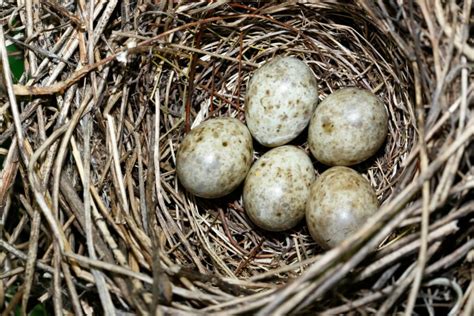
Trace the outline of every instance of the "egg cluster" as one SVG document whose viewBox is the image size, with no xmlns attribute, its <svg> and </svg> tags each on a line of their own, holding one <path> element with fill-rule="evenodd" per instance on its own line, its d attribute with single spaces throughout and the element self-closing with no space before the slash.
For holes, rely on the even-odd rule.
<svg viewBox="0 0 474 316">
<path fill-rule="evenodd" d="M 318 90 L 316 78 L 305 63 L 295 57 L 277 57 L 256 70 L 248 84 L 245 100 L 245 114 L 247 126 L 235 118 L 217 118 L 208 120 L 190 131 L 183 140 L 177 152 L 177 175 L 184 188 L 196 196 L 207 198 L 217 198 L 229 194 L 243 182 L 243 204 L 249 218 L 256 225 L 268 231 L 283 231 L 295 227 L 305 216 L 310 234 L 321 247 L 328 248 L 336 246 L 358 230 L 362 225 L 378 208 L 378 201 L 374 190 L 367 179 L 349 167 L 364 161 L 375 154 L 384 143 L 388 129 L 388 118 L 384 105 L 375 95 L 368 91 L 352 87 L 339 89 L 327 97 L 318 105 Z M 288 143 L 298 137 L 308 125 L 308 145 L 313 156 L 320 162 L 331 167 L 316 178 L 312 161 L 305 151 Z M 252 137 L 265 147 L 273 147 L 252 164 L 253 152 Z"/>
</svg>

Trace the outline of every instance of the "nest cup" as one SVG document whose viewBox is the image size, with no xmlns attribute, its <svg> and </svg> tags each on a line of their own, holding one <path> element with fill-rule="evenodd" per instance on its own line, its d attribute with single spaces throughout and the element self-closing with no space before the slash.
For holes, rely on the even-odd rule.
<svg viewBox="0 0 474 316">
<path fill-rule="evenodd" d="M 389 115 L 389 134 L 383 147 L 374 157 L 354 167 L 368 178 L 382 203 L 394 192 L 402 176 L 403 162 L 415 140 L 413 100 L 413 79 L 402 53 L 392 39 L 377 29 L 361 8 L 354 5 L 339 5 L 333 4 L 285 7 L 260 13 L 261 17 L 245 16 L 236 21 L 229 22 L 225 20 L 204 24 L 197 32 L 189 35 L 189 44 L 196 45 L 196 40 L 204 52 L 193 66 L 194 75 L 193 90 L 188 101 L 175 103 L 178 118 L 186 116 L 184 104 L 190 103 L 189 123 L 194 127 L 207 118 L 226 116 L 236 117 L 244 121 L 246 85 L 255 68 L 277 56 L 291 55 L 303 60 L 312 70 L 318 81 L 320 100 L 341 87 L 355 86 L 373 91 L 383 102 Z M 218 260 L 219 264 L 212 264 L 205 268 L 214 273 L 229 277 L 249 278 L 263 272 L 292 264 L 322 252 L 312 241 L 303 224 L 288 232 L 273 234 L 259 229 L 250 222 L 242 208 L 239 189 L 228 197 L 218 200 L 203 200 L 192 197 L 178 184 L 175 176 L 165 179 L 189 205 L 190 211 L 187 223 L 182 223 L 183 233 L 192 232 L 197 228 L 204 232 L 198 239 L 210 247 L 201 252 L 206 262 Z M 186 91 L 191 83 L 182 80 L 176 70 L 165 65 L 161 71 L 161 87 L 169 81 L 172 90 Z M 185 123 L 169 132 L 161 144 L 165 149 L 171 141 L 177 147 L 186 133 Z M 291 143 L 307 149 L 307 130 Z M 160 158 L 174 168 L 174 162 L 171 150 Z M 255 143 L 256 159 L 269 149 Z M 315 161 L 316 170 L 320 173 L 327 167 Z M 187 59 L 174 59 L 175 63 L 188 63 Z M 247 260 L 254 249 L 258 252 L 251 260 Z M 297 275 L 301 272 L 290 271 L 286 277 Z M 215 56 L 225 56 L 235 59 L 230 61 Z M 278 275 L 284 282 L 285 275 Z M 193 264 L 189 257 L 187 264 Z"/>
<path fill-rule="evenodd" d="M 474 89 L 466 58 L 474 59 L 473 42 L 465 34 L 470 10 L 437 4 L 435 14 L 420 0 L 415 5 L 373 4 L 361 0 L 347 3 L 332 1 L 280 4 L 200 1 L 177 5 L 174 1 L 157 1 L 157 5 L 129 2 L 120 9 L 100 11 L 114 23 L 96 24 L 102 35 L 91 39 L 98 64 L 87 69 L 71 67 L 72 55 L 83 61 L 87 46 L 80 36 L 78 50 L 67 57 L 69 64 L 54 80 L 57 64 L 44 62 L 52 71 L 42 71 L 29 83 L 38 86 L 38 90 L 15 86 L 15 92 L 36 97 L 20 100 L 26 135 L 36 158 L 24 172 L 8 207 L 17 206 L 24 219 L 7 214 L 4 229 L 9 238 L 24 241 L 0 244 L 9 254 L 8 265 L 24 268 L 12 276 L 27 284 L 12 302 L 23 302 L 23 308 L 41 295 L 32 290 L 34 261 L 27 264 L 26 243 L 31 256 L 45 259 L 35 268 L 57 277 L 68 289 L 54 292 L 46 307 L 76 312 L 90 306 L 100 311 L 111 307 L 131 313 L 161 313 L 175 315 L 256 313 L 264 315 L 310 312 L 338 314 L 356 310 L 365 313 L 433 308 L 440 301 L 448 312 L 467 311 L 474 296 L 471 261 L 474 257 L 472 214 L 472 146 L 468 142 L 474 133 L 474 123 L 469 108 Z M 245 122 L 246 85 L 255 69 L 277 56 L 294 56 L 308 64 L 317 79 L 320 101 L 339 88 L 354 86 L 372 91 L 384 104 L 390 119 L 387 140 L 374 157 L 353 167 L 370 181 L 382 206 L 357 235 L 334 249 L 324 252 L 312 239 L 304 222 L 289 231 L 274 234 L 258 228 L 249 220 L 242 205 L 242 187 L 220 199 L 199 199 L 186 192 L 176 177 L 176 152 L 187 131 L 212 117 L 235 117 Z M 48 16 L 46 30 L 58 28 L 59 36 L 33 38 L 30 43 L 65 56 L 78 35 L 61 28 L 63 20 Z M 60 87 L 41 94 L 54 94 L 48 99 L 37 96 L 42 91 L 39 83 L 58 82 Z M 306 130 L 291 143 L 308 151 Z M 2 143 L 16 135 L 12 123 L 0 137 Z M 269 150 L 255 142 L 255 160 Z M 31 220 L 36 234 L 20 234 Z M 38 285 L 51 286 L 51 278 L 37 277 Z M 39 223 L 31 205 L 40 210 L 46 219 Z M 84 219 L 86 207 L 91 205 L 92 223 Z M 328 168 L 313 159 L 317 174 Z M 85 178 L 84 161 L 90 165 L 90 179 Z M 90 186 L 91 196 L 86 200 L 83 189 Z M 78 22 L 69 16 L 68 21 L 74 28 Z M 97 256 L 89 255 L 90 247 L 97 249 Z M 38 185 L 40 179 L 55 186 Z M 424 284 L 416 273 L 424 273 Z M 9 157 L 4 164 L 15 166 Z M 40 171 L 46 178 L 32 176 Z"/>
<path fill-rule="evenodd" d="M 353 4 L 320 4 L 267 7 L 233 20 L 219 19 L 214 22 L 207 22 L 182 34 L 182 43 L 202 49 L 202 54 L 195 54 L 190 64 L 188 57 L 164 55 L 158 59 L 171 57 L 173 68 L 166 64 L 160 69 L 162 96 L 166 94 L 165 87 L 172 91 L 182 91 L 187 100 L 172 102 L 165 106 L 176 113 L 163 118 L 162 131 L 166 136 L 161 140 L 162 162 L 174 169 L 174 151 L 186 133 L 186 123 L 174 125 L 184 117 L 192 127 L 211 117 L 231 116 L 244 120 L 246 87 L 249 79 L 255 69 L 276 56 L 294 56 L 302 60 L 310 67 L 318 81 L 320 100 L 341 87 L 354 86 L 370 90 L 382 100 L 389 115 L 389 134 L 383 147 L 374 157 L 354 167 L 368 178 L 374 188 L 381 203 L 397 190 L 397 186 L 402 178 L 408 182 L 413 174 L 405 175 L 400 171 L 404 169 L 403 163 L 415 141 L 413 98 L 413 78 L 403 53 L 391 37 L 374 24 L 363 9 Z M 191 243 L 190 248 L 198 254 L 201 270 L 185 247 L 174 250 L 171 256 L 176 255 L 178 264 L 192 266 L 204 273 L 216 274 L 225 278 L 238 278 L 242 280 L 258 280 L 263 274 L 275 284 L 285 284 L 289 279 L 300 276 L 306 266 L 298 263 L 323 253 L 313 241 L 304 223 L 289 231 L 275 234 L 261 230 L 251 223 L 241 205 L 241 187 L 229 196 L 218 200 L 202 200 L 189 195 L 179 184 L 176 177 L 171 173 L 163 179 L 173 191 L 164 195 L 178 195 L 180 203 L 177 207 L 173 202 L 167 205 L 171 216 L 180 219 L 176 222 Z M 306 129 L 292 144 L 301 146 L 307 150 Z M 178 72 L 175 65 L 190 66 L 187 79 Z M 256 159 L 268 149 L 255 143 Z M 323 172 L 327 167 L 315 161 L 316 172 Z M 279 268 L 289 266 L 294 267 L 279 273 Z M 186 117 L 186 105 L 190 109 Z"/>
</svg>

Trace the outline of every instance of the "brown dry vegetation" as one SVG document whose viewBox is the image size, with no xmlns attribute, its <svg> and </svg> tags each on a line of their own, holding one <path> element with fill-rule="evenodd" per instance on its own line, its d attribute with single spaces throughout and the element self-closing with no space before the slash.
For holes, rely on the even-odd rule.
<svg viewBox="0 0 474 316">
<path fill-rule="evenodd" d="M 472 1 L 416 0 L 399 6 L 396 1 L 293 1 L 283 4 L 266 2 L 110 1 L 58 1 L 30 0 L 4 3 L 0 15 L 3 27 L 0 36 L 3 68 L 9 73 L 3 41 L 20 32 L 28 71 L 19 84 L 3 83 L 2 115 L 0 141 L 3 164 L 0 186 L 0 304 L 7 314 L 18 305 L 25 310 L 41 301 L 51 310 L 82 314 L 93 308 L 100 315 L 103 309 L 134 313 L 195 314 L 221 314 L 256 313 L 262 315 L 311 312 L 327 313 L 394 313 L 398 311 L 472 314 L 474 299 L 473 267 L 474 253 L 473 227 L 474 201 L 473 134 L 474 46 Z M 327 253 L 314 244 L 304 224 L 284 233 L 269 233 L 256 228 L 247 218 L 241 204 L 241 190 L 219 200 L 200 200 L 184 192 L 175 176 L 175 153 L 188 129 L 211 117 L 230 116 L 244 120 L 245 87 L 252 71 L 275 55 L 294 55 L 308 63 L 318 80 L 321 100 L 340 86 L 356 86 L 371 90 L 383 100 L 390 116 L 387 143 L 373 159 L 355 167 L 369 179 L 382 203 L 380 210 L 353 238 Z M 292 143 L 307 149 L 305 134 Z M 256 145 L 256 158 L 266 150 Z M 316 171 L 322 172 L 325 167 L 315 162 Z"/>
</svg>

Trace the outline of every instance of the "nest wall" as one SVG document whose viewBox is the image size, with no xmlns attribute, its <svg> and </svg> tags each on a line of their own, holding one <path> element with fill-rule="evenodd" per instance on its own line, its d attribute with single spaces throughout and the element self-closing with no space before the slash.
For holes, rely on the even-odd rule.
<svg viewBox="0 0 474 316">
<path fill-rule="evenodd" d="M 19 83 L 3 82 L 6 104 L 0 140 L 5 151 L 3 163 L 1 248 L 3 303 L 8 312 L 18 304 L 25 312 L 42 297 L 47 308 L 80 314 L 90 308 L 148 314 L 156 311 L 167 314 L 224 314 L 257 313 L 262 315 L 310 312 L 333 314 L 355 311 L 387 313 L 401 310 L 471 312 L 473 299 L 472 260 L 473 169 L 472 64 L 472 41 L 469 37 L 470 2 L 428 7 L 424 0 L 411 4 L 322 1 L 306 1 L 286 3 L 187 2 L 97 2 L 95 21 L 84 8 L 60 2 L 54 4 L 36 3 L 36 14 L 27 10 L 32 4 L 5 7 L 5 38 L 24 31 L 23 44 L 27 70 Z M 246 85 L 254 70 L 275 56 L 292 55 L 306 62 L 318 80 L 320 100 L 341 87 L 354 86 L 370 90 L 383 101 L 389 114 L 389 134 L 383 148 L 371 159 L 354 167 L 370 181 L 382 205 L 378 213 L 351 239 L 331 251 L 324 251 L 313 242 L 304 222 L 284 233 L 268 233 L 254 226 L 247 217 L 241 201 L 241 188 L 221 199 L 207 200 L 193 197 L 181 187 L 175 173 L 176 151 L 188 131 L 210 117 L 232 116 L 244 121 Z M 308 151 L 305 132 L 291 143 Z M 255 160 L 269 150 L 255 143 Z M 328 168 L 313 160 L 317 174 Z"/>
</svg>

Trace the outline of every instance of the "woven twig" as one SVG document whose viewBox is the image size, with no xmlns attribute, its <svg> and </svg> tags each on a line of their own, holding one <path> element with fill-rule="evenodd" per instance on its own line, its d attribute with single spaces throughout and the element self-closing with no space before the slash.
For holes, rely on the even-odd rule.
<svg viewBox="0 0 474 316">
<path fill-rule="evenodd" d="M 474 173 L 472 168 L 474 123 L 472 104 L 474 88 L 472 69 L 474 42 L 469 38 L 472 0 L 463 3 L 419 0 L 401 5 L 391 1 L 291 1 L 287 3 L 217 1 L 213 2 L 143 1 L 76 2 L 27 0 L 2 4 L 0 42 L 4 78 L 0 83 L 3 100 L 0 141 L 3 160 L 0 187 L 0 265 L 0 304 L 7 314 L 19 305 L 24 313 L 40 301 L 49 310 L 85 314 L 94 309 L 96 313 L 234 314 L 253 313 L 262 315 L 307 312 L 334 314 L 356 311 L 363 313 L 472 313 L 474 245 L 472 235 Z M 373 158 L 355 167 L 371 182 L 382 205 L 379 211 L 357 234 L 336 248 L 325 252 L 313 242 L 304 223 L 285 233 L 263 232 L 249 221 L 241 204 L 241 189 L 220 200 L 203 200 L 189 195 L 180 185 L 175 175 L 176 150 L 187 131 L 210 117 L 229 116 L 244 120 L 246 83 L 255 69 L 277 55 L 294 55 L 307 63 L 318 80 L 320 100 L 344 85 L 372 90 L 384 103 L 389 114 L 389 133 L 385 146 Z M 10 81 L 6 38 L 24 48 L 26 71 L 18 84 Z M 292 143 L 308 151 L 304 134 Z M 313 161 L 318 174 L 328 168 Z M 267 150 L 256 145 L 256 159 Z"/>
</svg>

